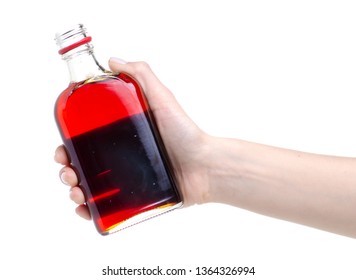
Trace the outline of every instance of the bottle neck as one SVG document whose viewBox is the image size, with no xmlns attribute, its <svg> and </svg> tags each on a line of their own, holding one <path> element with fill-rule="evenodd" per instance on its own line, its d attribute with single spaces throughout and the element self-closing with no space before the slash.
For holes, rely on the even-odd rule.
<svg viewBox="0 0 356 280">
<path fill-rule="evenodd" d="M 59 54 L 63 57 L 61 58 L 67 62 L 67 64 L 70 76 L 70 82 L 73 83 L 81 82 L 94 77 L 104 75 L 106 72 L 104 68 L 99 64 L 94 55 L 93 51 L 93 47 L 91 43 L 92 38 L 87 35 L 86 29 L 81 23 L 70 30 L 63 33 L 57 33 L 56 36 L 57 45 L 60 47 Z"/>
<path fill-rule="evenodd" d="M 80 82 L 97 76 L 101 76 L 105 74 L 105 70 L 98 62 L 95 57 L 93 53 L 89 51 L 84 51 L 77 53 L 66 60 L 70 77 L 70 82 L 73 83 Z"/>
</svg>

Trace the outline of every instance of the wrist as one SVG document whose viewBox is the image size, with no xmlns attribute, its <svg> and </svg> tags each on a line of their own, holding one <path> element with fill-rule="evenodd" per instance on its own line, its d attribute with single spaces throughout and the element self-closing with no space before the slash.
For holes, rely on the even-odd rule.
<svg viewBox="0 0 356 280">
<path fill-rule="evenodd" d="M 245 174 L 242 170 L 242 166 L 240 157 L 242 148 L 242 143 L 238 140 L 226 138 L 212 137 L 210 140 L 210 153 L 206 160 L 208 177 L 207 194 L 207 202 L 211 202 L 231 204 L 230 201 L 235 201 L 239 196 L 238 191 L 238 187 L 244 179 L 242 178 Z"/>
</svg>

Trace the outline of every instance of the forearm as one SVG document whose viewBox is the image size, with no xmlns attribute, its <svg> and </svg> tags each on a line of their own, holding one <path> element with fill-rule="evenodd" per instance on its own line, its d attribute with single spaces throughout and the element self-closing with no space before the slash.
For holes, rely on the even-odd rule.
<svg viewBox="0 0 356 280">
<path fill-rule="evenodd" d="M 209 201 L 229 204 L 262 214 L 350 236 L 356 237 L 356 159 L 318 155 L 277 148 L 253 143 L 229 139 L 213 138 L 209 164 Z"/>
</svg>

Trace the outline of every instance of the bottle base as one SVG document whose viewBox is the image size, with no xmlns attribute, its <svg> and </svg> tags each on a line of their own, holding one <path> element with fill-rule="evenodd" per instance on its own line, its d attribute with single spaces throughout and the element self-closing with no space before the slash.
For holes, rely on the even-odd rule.
<svg viewBox="0 0 356 280">
<path fill-rule="evenodd" d="M 180 203 L 172 203 L 161 206 L 144 212 L 136 215 L 124 221 L 112 226 L 105 231 L 103 232 L 99 232 L 101 235 L 106 236 L 128 228 L 132 226 L 136 225 L 140 223 L 156 217 L 182 207 L 183 206 L 183 202 L 178 202 Z"/>
</svg>

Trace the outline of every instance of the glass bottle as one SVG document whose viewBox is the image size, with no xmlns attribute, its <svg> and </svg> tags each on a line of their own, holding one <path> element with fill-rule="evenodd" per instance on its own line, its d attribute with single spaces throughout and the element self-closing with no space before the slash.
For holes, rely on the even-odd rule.
<svg viewBox="0 0 356 280">
<path fill-rule="evenodd" d="M 126 74 L 114 74 L 104 69 L 97 61 L 93 53 L 92 38 L 88 36 L 84 26 L 80 24 L 64 33 L 56 33 L 56 40 L 59 47 L 59 53 L 67 63 L 70 75 L 70 84 L 59 96 L 55 105 L 55 119 L 73 168 L 79 179 L 79 185 L 84 193 L 86 202 L 99 234 L 106 235 L 181 206 L 182 200 L 176 185 L 169 161 L 149 107 L 140 85 L 132 78 Z"/>
</svg>

